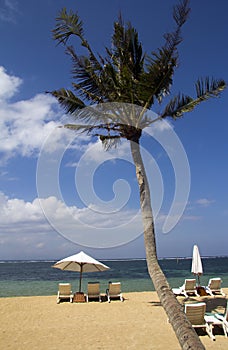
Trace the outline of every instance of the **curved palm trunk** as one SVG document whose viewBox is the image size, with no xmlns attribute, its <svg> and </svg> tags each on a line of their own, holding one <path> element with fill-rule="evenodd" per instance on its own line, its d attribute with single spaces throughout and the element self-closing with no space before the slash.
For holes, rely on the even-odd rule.
<svg viewBox="0 0 228 350">
<path fill-rule="evenodd" d="M 136 172 L 140 193 L 140 203 L 142 215 L 144 231 L 144 239 L 147 263 L 149 274 L 153 282 L 156 291 L 163 307 L 174 330 L 180 344 L 183 350 L 191 349 L 198 350 L 205 349 L 194 329 L 192 327 L 186 316 L 182 310 L 180 305 L 170 288 L 169 284 L 158 263 L 156 248 L 155 232 L 153 216 L 151 204 L 150 191 L 146 174 L 140 150 L 139 139 L 134 140 L 130 140 L 132 157 L 136 168 Z"/>
</svg>

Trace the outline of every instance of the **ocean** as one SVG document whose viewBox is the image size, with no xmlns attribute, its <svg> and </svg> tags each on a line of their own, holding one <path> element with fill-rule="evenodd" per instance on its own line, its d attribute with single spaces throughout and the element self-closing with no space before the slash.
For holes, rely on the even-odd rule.
<svg viewBox="0 0 228 350">
<path fill-rule="evenodd" d="M 73 291 L 77 292 L 79 285 L 79 272 L 63 271 L 51 267 L 57 261 L 0 261 L 0 297 L 29 296 L 56 295 L 58 288 L 58 283 L 62 283 L 71 282 Z M 123 292 L 130 292 L 153 291 L 154 287 L 148 274 L 146 260 L 133 259 L 131 260 L 106 260 L 102 262 L 110 267 L 110 270 L 94 273 L 84 273 L 82 281 L 82 291 L 86 292 L 87 288 L 87 283 L 93 281 L 100 281 L 101 292 L 105 293 L 109 281 L 116 282 L 120 280 Z M 160 265 L 171 287 L 178 287 L 183 284 L 185 278 L 192 278 L 191 269 L 192 258 L 178 258 L 176 259 L 163 259 L 159 260 Z M 217 277 L 221 277 L 223 282 L 221 287 L 228 287 L 228 257 L 202 258 L 204 272 L 200 279 L 201 285 L 207 285 L 210 278 Z"/>
</svg>

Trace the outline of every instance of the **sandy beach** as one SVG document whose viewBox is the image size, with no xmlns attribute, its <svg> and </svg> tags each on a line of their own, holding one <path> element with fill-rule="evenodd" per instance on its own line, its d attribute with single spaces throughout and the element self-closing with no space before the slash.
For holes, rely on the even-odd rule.
<svg viewBox="0 0 228 350">
<path fill-rule="evenodd" d="M 1 348 L 6 349 L 40 350 L 47 349 L 103 349 L 107 350 L 116 349 L 151 349 L 162 350 L 167 349 L 174 350 L 181 349 L 175 335 L 155 292 L 141 292 L 139 293 L 124 293 L 125 302 L 114 301 L 110 303 L 104 302 L 75 303 L 63 302 L 56 304 L 56 296 L 45 296 L 4 298 L 0 298 L 0 322 L 1 326 L 0 337 Z M 214 331 L 216 342 L 211 341 L 205 332 L 200 332 L 200 338 L 207 349 L 228 349 L 228 339 L 223 334 L 223 330 L 217 327 Z M 224 297 L 201 297 L 200 300 L 206 300 L 210 311 L 216 308 L 222 310 L 226 301 Z M 179 302 L 184 303 L 184 298 L 178 297 Z M 228 296 L 228 288 L 224 288 L 225 292 Z"/>
</svg>

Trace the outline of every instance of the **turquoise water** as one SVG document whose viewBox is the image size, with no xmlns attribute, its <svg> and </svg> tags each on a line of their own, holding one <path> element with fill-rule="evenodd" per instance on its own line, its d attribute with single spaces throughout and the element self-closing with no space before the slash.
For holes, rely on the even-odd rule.
<svg viewBox="0 0 228 350">
<path fill-rule="evenodd" d="M 71 282 L 73 291 L 77 291 L 79 284 L 79 275 L 77 272 L 63 271 L 52 268 L 54 261 L 0 261 L 0 297 L 13 296 L 46 295 L 55 295 L 58 288 L 58 283 L 63 282 Z M 110 270 L 97 273 L 87 273 L 83 274 L 82 289 L 85 293 L 88 281 L 100 281 L 101 292 L 105 292 L 109 281 L 121 281 L 123 292 L 132 292 L 149 291 L 154 290 L 154 288 L 147 271 L 146 260 L 124 260 L 108 261 L 103 262 L 110 267 Z M 191 259 L 162 259 L 159 262 L 168 280 L 171 287 L 177 287 L 183 284 L 185 278 L 192 278 L 191 269 Z M 216 277 L 221 277 L 223 281 L 222 287 L 228 287 L 228 257 L 218 257 L 214 258 L 202 258 L 204 273 L 200 280 L 202 285 L 207 285 L 209 278 Z"/>
</svg>

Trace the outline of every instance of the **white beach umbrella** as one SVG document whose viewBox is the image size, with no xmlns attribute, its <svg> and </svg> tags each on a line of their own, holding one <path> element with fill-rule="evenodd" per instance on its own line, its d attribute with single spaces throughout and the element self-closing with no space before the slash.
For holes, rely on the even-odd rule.
<svg viewBox="0 0 228 350">
<path fill-rule="evenodd" d="M 200 255 L 199 250 L 197 245 L 194 245 L 193 249 L 192 264 L 191 272 L 195 275 L 197 275 L 198 279 L 198 285 L 200 285 L 200 280 L 199 276 L 202 275 L 203 271 L 203 269 Z"/>
<path fill-rule="evenodd" d="M 80 253 L 70 256 L 59 261 L 55 263 L 52 267 L 62 269 L 60 270 L 75 271 L 80 273 L 79 292 L 81 292 L 81 287 L 82 273 L 85 272 L 89 272 L 104 271 L 108 269 L 109 269 L 109 267 L 98 261 L 81 251 Z"/>
</svg>

